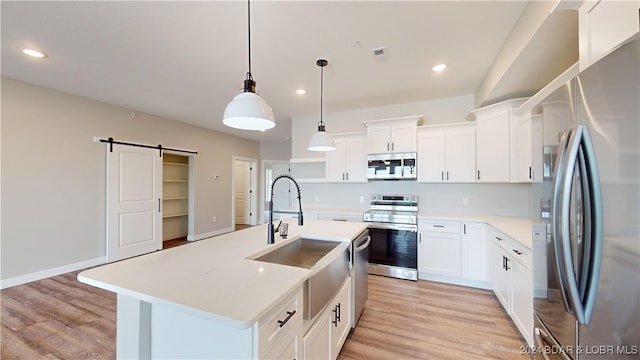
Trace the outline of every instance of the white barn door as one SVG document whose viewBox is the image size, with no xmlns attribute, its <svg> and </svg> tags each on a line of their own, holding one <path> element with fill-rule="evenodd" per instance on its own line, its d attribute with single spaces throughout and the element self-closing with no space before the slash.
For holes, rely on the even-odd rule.
<svg viewBox="0 0 640 360">
<path fill-rule="evenodd" d="M 162 181 L 162 161 L 157 149 L 145 148 L 113 144 L 113 151 L 109 151 L 109 145 L 107 149 L 107 256 L 107 263 L 162 249 L 162 211 L 161 207 Z"/>
</svg>

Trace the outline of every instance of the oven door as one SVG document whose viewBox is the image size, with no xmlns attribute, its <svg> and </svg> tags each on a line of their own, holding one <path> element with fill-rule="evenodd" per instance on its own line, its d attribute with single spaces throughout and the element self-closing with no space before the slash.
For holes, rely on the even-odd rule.
<svg viewBox="0 0 640 360">
<path fill-rule="evenodd" d="M 411 225 L 371 224 L 369 227 L 369 233 L 371 240 L 369 251 L 369 272 L 372 274 L 382 275 L 417 280 L 417 227 Z"/>
</svg>

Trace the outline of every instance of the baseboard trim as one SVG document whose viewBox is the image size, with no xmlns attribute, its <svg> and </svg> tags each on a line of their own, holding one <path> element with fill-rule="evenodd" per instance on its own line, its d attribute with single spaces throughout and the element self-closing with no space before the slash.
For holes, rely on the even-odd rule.
<svg viewBox="0 0 640 360">
<path fill-rule="evenodd" d="M 2 280 L 0 280 L 0 289 L 10 288 L 11 287 L 24 284 L 58 275 L 91 267 L 104 264 L 106 263 L 106 257 L 105 256 L 71 264 L 61 266 L 32 273 L 18 276 Z"/>
<path fill-rule="evenodd" d="M 463 286 L 483 289 L 488 290 L 493 290 L 493 286 L 491 282 L 487 281 L 483 281 L 466 279 L 459 277 L 439 275 L 431 274 L 422 272 L 418 272 L 418 279 L 422 280 L 426 280 L 444 283 Z"/>
<path fill-rule="evenodd" d="M 200 240 L 219 235 L 235 231 L 233 227 L 229 227 L 227 228 L 226 228 L 210 232 L 196 235 L 191 235 L 187 236 L 187 240 L 190 241 L 195 241 Z"/>
</svg>

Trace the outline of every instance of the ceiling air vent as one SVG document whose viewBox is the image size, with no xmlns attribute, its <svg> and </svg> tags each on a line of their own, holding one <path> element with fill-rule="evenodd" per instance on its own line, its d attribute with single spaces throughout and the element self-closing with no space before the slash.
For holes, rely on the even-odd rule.
<svg viewBox="0 0 640 360">
<path fill-rule="evenodd" d="M 379 47 L 371 50 L 375 60 L 379 62 L 380 61 L 384 61 L 388 60 L 388 56 L 387 52 L 386 47 Z"/>
</svg>

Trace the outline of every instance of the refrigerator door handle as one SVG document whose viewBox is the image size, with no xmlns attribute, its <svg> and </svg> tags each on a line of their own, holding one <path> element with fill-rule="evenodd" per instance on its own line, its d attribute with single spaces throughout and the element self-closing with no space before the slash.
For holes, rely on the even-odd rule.
<svg viewBox="0 0 640 360">
<path fill-rule="evenodd" d="M 583 126 L 578 126 L 574 131 L 574 135 L 570 140 L 570 144 L 566 155 L 565 172 L 562 177 L 562 198 L 560 211 L 561 223 L 560 252 L 556 254 L 561 273 L 564 277 L 564 287 L 563 292 L 568 295 L 568 301 L 573 311 L 574 316 L 579 323 L 584 323 L 584 308 L 580 296 L 574 268 L 574 259 L 572 258 L 570 221 L 571 211 L 571 199 L 573 176 L 578 160 L 578 155 L 580 148 L 583 130 Z"/>
<path fill-rule="evenodd" d="M 582 265 L 583 271 L 587 272 L 584 276 L 585 282 L 581 284 L 582 301 L 584 308 L 584 318 L 582 323 L 588 325 L 591 319 L 595 304 L 600 273 L 601 262 L 603 247 L 603 210 L 601 196 L 601 189 L 595 153 L 588 127 L 582 124 L 582 152 L 584 157 L 586 177 L 583 177 L 583 188 L 588 189 L 589 200 L 584 202 L 589 205 L 587 210 L 589 214 L 585 219 L 585 247 L 588 250 L 583 253 Z"/>
<path fill-rule="evenodd" d="M 551 239 L 555 254 L 555 268 L 559 285 L 559 291 L 562 295 L 563 305 L 565 309 L 568 313 L 573 314 L 573 310 L 568 300 L 570 295 L 567 292 L 567 276 L 565 272 L 565 267 L 560 265 L 564 263 L 563 249 L 562 244 L 563 240 L 561 232 L 562 229 L 569 226 L 568 220 L 565 216 L 561 216 L 561 211 L 564 206 L 565 201 L 568 202 L 565 198 L 565 194 L 570 195 L 570 187 L 568 193 L 563 187 L 564 179 L 571 175 L 567 166 L 567 158 L 569 145 L 574 136 L 574 130 L 572 129 L 562 135 L 561 144 L 554 171 L 553 201 L 552 206 L 553 215 L 551 218 Z"/>
<path fill-rule="evenodd" d="M 600 195 L 600 187 L 592 142 L 586 125 L 579 125 L 576 129 L 567 151 L 566 172 L 562 178 L 562 200 L 560 212 L 562 221 L 561 228 L 560 254 L 557 253 L 558 266 L 562 268 L 560 274 L 564 275 L 566 289 L 563 290 L 569 295 L 568 300 L 577 321 L 581 324 L 588 324 L 594 307 L 600 268 L 600 262 L 602 251 L 602 209 Z M 585 214 L 585 240 L 584 251 L 580 251 L 574 260 L 572 257 L 569 220 L 571 204 L 571 190 L 573 179 L 573 172 L 578 164 L 581 168 L 581 177 L 584 199 L 583 203 Z M 573 266 L 576 261 L 580 272 L 587 272 L 583 274 L 577 274 Z M 580 284 L 578 281 L 580 275 Z"/>
</svg>

